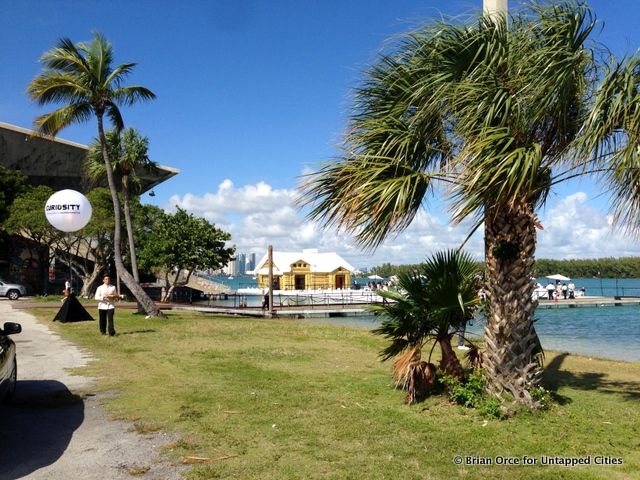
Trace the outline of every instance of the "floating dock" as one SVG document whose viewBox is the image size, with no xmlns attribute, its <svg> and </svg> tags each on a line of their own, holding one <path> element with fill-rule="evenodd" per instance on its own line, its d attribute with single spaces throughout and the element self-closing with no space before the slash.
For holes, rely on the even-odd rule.
<svg viewBox="0 0 640 480">
<path fill-rule="evenodd" d="M 582 297 L 575 299 L 563 299 L 553 300 L 539 299 L 537 308 L 547 309 L 564 308 L 578 308 L 587 307 L 592 308 L 618 306 L 636 306 L 640 305 L 640 297 L 621 297 Z"/>
<path fill-rule="evenodd" d="M 275 306 L 273 316 L 280 318 L 325 318 L 359 316 L 368 316 L 373 315 L 364 304 L 320 305 L 281 306 Z M 557 301 L 539 300 L 537 308 L 546 309 L 579 308 L 593 308 L 619 306 L 640 306 L 640 298 L 636 297 L 631 298 L 619 297 L 588 297 L 577 299 L 562 299 Z M 199 305 L 186 305 L 174 304 L 172 310 L 188 310 L 214 314 L 251 317 L 269 317 L 269 312 L 257 307 L 222 307 Z"/>
<path fill-rule="evenodd" d="M 367 316 L 373 314 L 363 305 L 346 304 L 344 305 L 309 305 L 274 307 L 273 318 L 329 318 L 336 317 Z M 254 317 L 269 318 L 269 312 L 258 307 L 234 307 L 195 305 L 184 305 L 174 304 L 172 310 L 178 310 L 195 311 L 203 313 L 249 317 Z"/>
</svg>

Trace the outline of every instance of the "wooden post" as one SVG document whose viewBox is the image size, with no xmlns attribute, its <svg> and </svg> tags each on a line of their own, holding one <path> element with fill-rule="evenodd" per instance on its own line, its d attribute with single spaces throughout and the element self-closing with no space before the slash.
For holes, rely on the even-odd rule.
<svg viewBox="0 0 640 480">
<path fill-rule="evenodd" d="M 268 245 L 268 261 L 269 265 L 268 278 L 269 283 L 268 298 L 268 304 L 269 302 L 268 308 L 269 316 L 272 317 L 273 315 L 273 249 L 272 245 Z"/>
</svg>

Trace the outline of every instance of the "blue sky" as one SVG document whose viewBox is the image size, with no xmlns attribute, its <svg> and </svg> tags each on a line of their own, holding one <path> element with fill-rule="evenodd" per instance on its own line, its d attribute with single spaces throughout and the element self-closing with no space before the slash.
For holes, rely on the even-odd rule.
<svg viewBox="0 0 640 480">
<path fill-rule="evenodd" d="M 231 232 L 239 251 L 263 253 L 269 243 L 282 250 L 309 248 L 338 251 L 356 267 L 370 267 L 384 262 L 401 263 L 417 262 L 436 249 L 457 246 L 466 234 L 465 226 L 451 227 L 441 205 L 418 217 L 414 225 L 373 252 L 362 252 L 346 234 L 322 230 L 318 225 L 308 222 L 292 203 L 300 176 L 336 156 L 349 111 L 351 92 L 362 72 L 389 38 L 437 17 L 479 12 L 482 1 L 386 0 L 306 0 L 118 1 L 0 1 L 3 27 L 0 31 L 0 121 L 30 128 L 35 116 L 48 110 L 33 104 L 25 94 L 26 85 L 40 70 L 39 57 L 64 35 L 77 42 L 91 39 L 91 31 L 100 31 L 113 43 L 117 63 L 134 61 L 139 64 L 128 83 L 146 85 L 159 96 L 155 101 L 122 109 L 126 124 L 149 136 L 151 157 L 159 163 L 179 168 L 182 173 L 155 189 L 156 197 L 144 196 L 142 200 L 169 209 L 177 204 Z M 562 186 L 540 215 L 546 230 L 539 232 L 538 257 L 557 258 L 640 255 L 639 242 L 610 229 L 605 200 L 597 186 L 585 181 Z M 589 3 L 605 25 L 598 39 L 618 55 L 633 52 L 640 46 L 640 34 L 635 25 L 640 9 L 637 0 L 594 0 Z M 59 137 L 86 144 L 96 136 L 94 122 L 64 130 Z M 476 236 L 468 246 L 480 258 L 482 254 L 482 239 Z M 510 0 L 510 8 L 516 8 L 521 2 Z"/>
</svg>

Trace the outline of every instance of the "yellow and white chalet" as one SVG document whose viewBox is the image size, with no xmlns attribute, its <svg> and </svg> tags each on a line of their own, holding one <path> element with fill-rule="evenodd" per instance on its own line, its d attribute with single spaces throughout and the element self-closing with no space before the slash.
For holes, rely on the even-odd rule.
<svg viewBox="0 0 640 480">
<path fill-rule="evenodd" d="M 342 289 L 349 288 L 351 283 L 351 274 L 355 269 L 335 252 L 319 253 L 317 249 L 307 249 L 300 252 L 273 252 L 273 270 L 274 290 L 308 290 L 331 289 Z M 268 253 L 257 263 L 254 273 L 258 278 L 258 284 L 260 288 L 269 288 L 269 266 Z"/>
</svg>

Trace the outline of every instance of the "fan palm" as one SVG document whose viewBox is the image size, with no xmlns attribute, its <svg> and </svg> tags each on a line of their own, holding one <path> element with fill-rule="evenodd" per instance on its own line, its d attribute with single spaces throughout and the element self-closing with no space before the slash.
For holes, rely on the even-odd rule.
<svg viewBox="0 0 640 480">
<path fill-rule="evenodd" d="M 140 191 L 141 183 L 136 171 L 144 170 L 152 170 L 158 167 L 148 156 L 148 138 L 140 135 L 134 128 L 128 128 L 121 132 L 111 129 L 106 132 L 107 147 L 114 171 L 114 176 L 119 180 L 123 197 L 123 209 L 127 231 L 132 273 L 135 281 L 139 283 L 139 278 L 131 215 L 130 201 L 131 195 Z M 86 171 L 88 177 L 94 181 L 103 180 L 106 176 L 106 170 L 102 155 L 101 141 L 97 138 L 89 147 L 87 155 Z"/>
<path fill-rule="evenodd" d="M 122 86 L 123 81 L 133 70 L 135 63 L 126 63 L 113 67 L 113 49 L 109 42 L 99 33 L 95 33 L 92 42 L 75 44 L 67 38 L 60 39 L 57 45 L 42 56 L 41 61 L 45 67 L 44 71 L 31 81 L 26 89 L 31 97 L 41 105 L 56 103 L 66 103 L 62 107 L 36 118 L 35 125 L 41 133 L 54 136 L 69 125 L 89 121 L 94 115 L 97 120 L 98 132 L 108 185 L 111 192 L 115 219 L 114 242 L 114 259 L 118 275 L 150 316 L 163 316 L 159 309 L 125 268 L 121 255 L 120 206 L 115 179 L 104 128 L 104 118 L 107 117 L 118 131 L 123 129 L 124 124 L 119 107 L 155 98 L 154 94 L 148 89 L 142 86 Z"/>
<path fill-rule="evenodd" d="M 465 373 L 451 345 L 451 338 L 457 332 L 463 329 L 465 325 L 474 315 L 480 300 L 478 296 L 480 272 L 477 265 L 469 255 L 463 252 L 451 250 L 437 253 L 420 265 L 415 272 L 398 274 L 398 291 L 379 291 L 379 294 L 391 301 L 387 303 L 370 305 L 369 309 L 386 318 L 374 332 L 388 338 L 392 342 L 380 353 L 385 360 L 404 353 L 394 364 L 394 378 L 396 382 L 408 388 L 409 404 L 415 400 L 416 392 L 411 386 L 426 385 L 431 378 L 431 374 L 421 381 L 415 380 L 427 373 L 432 373 L 434 369 L 430 368 L 431 352 L 427 362 L 421 362 L 421 351 L 425 345 L 432 340 L 439 345 L 441 354 L 440 369 L 444 372 L 460 379 L 464 379 Z"/>
<path fill-rule="evenodd" d="M 587 43 L 597 21 L 592 11 L 582 3 L 563 2 L 544 7 L 530 5 L 508 20 L 482 18 L 470 25 L 437 22 L 403 37 L 390 54 L 383 55 L 366 73 L 362 85 L 356 90 L 351 123 L 345 138 L 343 158 L 325 165 L 303 183 L 303 205 L 311 205 L 310 217 L 355 233 L 360 244 L 372 248 L 408 226 L 439 185 L 447 186 L 454 221 L 471 218 L 484 229 L 487 292 L 485 364 L 489 391 L 499 396 L 505 391 L 533 409 L 537 404 L 528 391 L 539 383 L 542 369 L 537 353 L 539 344 L 533 325 L 532 278 L 536 240 L 536 210 L 544 205 L 551 186 L 580 174 L 596 173 L 613 187 L 616 218 L 636 229 L 640 226 L 640 184 L 637 141 L 640 133 L 639 59 L 635 56 L 621 61 L 604 57 Z"/>
</svg>

